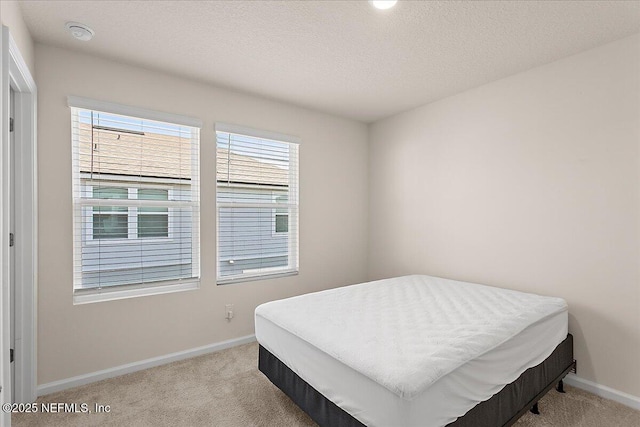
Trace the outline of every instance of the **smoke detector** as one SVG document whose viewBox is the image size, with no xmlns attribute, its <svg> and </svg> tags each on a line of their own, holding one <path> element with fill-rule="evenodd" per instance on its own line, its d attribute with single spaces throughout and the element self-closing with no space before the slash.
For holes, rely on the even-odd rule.
<svg viewBox="0 0 640 427">
<path fill-rule="evenodd" d="M 74 22 L 66 22 L 65 26 L 72 36 L 77 39 L 83 41 L 88 41 L 92 39 L 95 33 L 92 29 L 85 25 L 80 23 Z"/>
</svg>

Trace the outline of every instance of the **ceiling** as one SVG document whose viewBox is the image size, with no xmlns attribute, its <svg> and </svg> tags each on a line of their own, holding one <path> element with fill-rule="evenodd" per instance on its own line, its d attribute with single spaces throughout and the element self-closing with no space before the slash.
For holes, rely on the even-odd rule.
<svg viewBox="0 0 640 427">
<path fill-rule="evenodd" d="M 383 11 L 374 9 L 365 1 L 21 1 L 24 18 L 34 39 L 39 42 L 81 51 L 279 100 L 366 122 L 370 122 L 638 32 L 640 28 L 640 1 L 573 1 L 453 2 L 400 0 L 394 8 Z M 97 33 L 92 41 L 83 43 L 72 38 L 63 26 L 68 20 L 88 24 Z"/>
</svg>

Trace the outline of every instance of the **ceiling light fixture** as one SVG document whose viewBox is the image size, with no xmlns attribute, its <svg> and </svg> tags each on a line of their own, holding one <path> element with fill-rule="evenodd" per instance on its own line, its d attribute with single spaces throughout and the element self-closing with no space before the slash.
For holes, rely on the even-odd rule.
<svg viewBox="0 0 640 427">
<path fill-rule="evenodd" d="M 369 0 L 369 3 L 375 7 L 376 8 L 382 10 L 389 9 L 394 6 L 397 2 L 397 0 Z"/>
<path fill-rule="evenodd" d="M 92 29 L 85 25 L 80 23 L 74 22 L 66 22 L 65 26 L 72 36 L 77 39 L 83 41 L 88 41 L 92 39 L 95 33 Z"/>
</svg>

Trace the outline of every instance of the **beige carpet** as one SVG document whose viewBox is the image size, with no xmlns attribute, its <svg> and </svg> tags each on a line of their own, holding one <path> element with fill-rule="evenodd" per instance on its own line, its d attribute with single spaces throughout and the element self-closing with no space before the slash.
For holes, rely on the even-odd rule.
<svg viewBox="0 0 640 427">
<path fill-rule="evenodd" d="M 111 412 L 101 414 L 63 413 L 13 414 L 12 423 L 15 427 L 38 426 L 239 426 L 313 426 L 317 425 L 257 370 L 257 344 L 253 343 L 215 353 L 146 370 L 41 397 L 37 402 L 88 403 L 91 410 L 96 403 L 111 406 Z M 517 423 L 516 427 L 553 426 L 572 427 L 576 426 L 595 427 L 640 427 L 640 412 L 567 386 L 567 394 L 560 394 L 552 390 L 540 403 L 541 415 L 527 414 Z"/>
</svg>

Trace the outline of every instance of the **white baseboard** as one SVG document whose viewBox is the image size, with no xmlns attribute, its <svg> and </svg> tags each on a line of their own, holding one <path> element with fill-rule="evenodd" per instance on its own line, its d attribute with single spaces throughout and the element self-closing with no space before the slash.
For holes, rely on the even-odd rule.
<svg viewBox="0 0 640 427">
<path fill-rule="evenodd" d="M 241 337 L 183 351 L 173 353 L 98 371 L 40 385 L 37 388 L 37 394 L 40 396 L 60 391 L 74 387 L 158 366 L 218 351 L 256 341 L 255 334 Z M 564 382 L 568 385 L 584 390 L 604 398 L 612 400 L 640 411 L 640 398 L 636 396 L 587 380 L 570 373 L 565 377 Z"/>
<path fill-rule="evenodd" d="M 138 371 L 161 365 L 194 357 L 218 351 L 256 341 L 255 334 L 228 340 L 200 347 L 148 359 L 119 366 L 44 384 L 37 386 L 37 392 L 38 396 L 44 395 L 82 385 Z"/>
<path fill-rule="evenodd" d="M 564 382 L 569 385 L 584 390 L 601 397 L 612 400 L 637 410 L 640 410 L 640 398 L 636 396 L 620 391 L 611 388 L 582 378 L 571 373 L 565 377 Z"/>
</svg>

